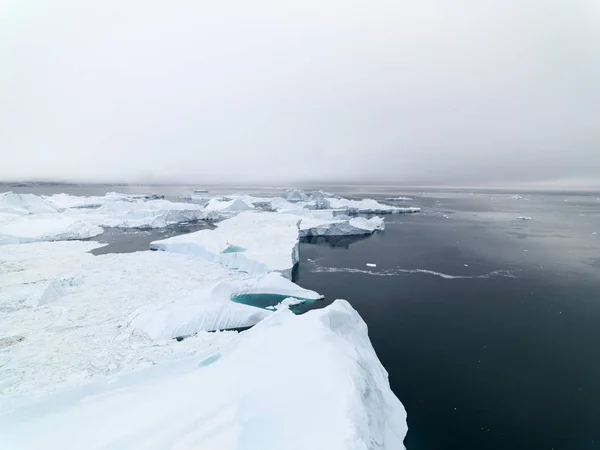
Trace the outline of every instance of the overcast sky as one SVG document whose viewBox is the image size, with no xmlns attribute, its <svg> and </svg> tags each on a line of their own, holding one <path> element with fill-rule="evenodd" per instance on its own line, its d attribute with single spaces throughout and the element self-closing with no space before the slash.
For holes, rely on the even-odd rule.
<svg viewBox="0 0 600 450">
<path fill-rule="evenodd" d="M 495 185 L 546 183 L 592 183 L 600 179 L 600 0 L 439 0 L 169 1 L 0 0 L 0 180 L 37 179 L 143 182 L 191 182 L 376 181 L 412 184 Z"/>
</svg>

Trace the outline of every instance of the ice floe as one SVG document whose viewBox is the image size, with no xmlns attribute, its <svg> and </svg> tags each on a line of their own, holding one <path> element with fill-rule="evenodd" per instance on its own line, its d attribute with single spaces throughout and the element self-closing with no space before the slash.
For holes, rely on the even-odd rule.
<svg viewBox="0 0 600 450">
<path fill-rule="evenodd" d="M 19 194 L 11 192 L 7 192 L 3 193 L 0 193 L 0 213 L 3 214 L 26 215 L 33 214 L 40 214 L 55 213 L 59 211 L 56 206 L 50 202 L 34 194 Z"/>
<path fill-rule="evenodd" d="M 140 370 L 130 374 L 113 376 L 110 383 L 98 383 L 69 390 L 16 409 L 0 418 L 0 433 L 4 447 L 14 449 L 37 448 L 201 448 L 205 450 L 295 449 L 300 450 L 323 448 L 330 450 L 366 449 L 375 446 L 383 450 L 403 449 L 403 440 L 407 431 L 406 412 L 390 388 L 387 374 L 377 357 L 367 335 L 367 326 L 358 314 L 347 302 L 338 300 L 328 307 L 297 316 L 285 308 L 272 314 L 253 328 L 191 357 Z"/>
<path fill-rule="evenodd" d="M 388 214 L 411 213 L 420 212 L 421 209 L 417 207 L 401 207 L 386 205 L 379 202 L 373 199 L 351 200 L 342 198 L 338 199 L 333 198 L 328 200 L 329 202 L 329 206 L 334 209 L 344 209 L 358 213 L 373 214 Z"/>
<path fill-rule="evenodd" d="M 353 235 L 370 234 L 376 231 L 380 231 L 384 230 L 384 222 L 382 218 L 376 217 L 369 219 L 362 217 L 349 218 L 333 217 L 329 220 L 325 219 L 313 218 L 308 217 L 302 219 L 300 223 L 300 237 L 325 236 L 334 236 Z"/>
<path fill-rule="evenodd" d="M 96 236 L 103 232 L 102 228 L 79 219 L 61 214 L 36 214 L 19 216 L 13 215 L 0 215 L 0 245 L 26 243 L 40 241 L 71 240 L 84 239 Z"/>
<path fill-rule="evenodd" d="M 292 215 L 269 212 L 260 212 L 246 211 L 219 223 L 215 230 L 202 230 L 192 233 L 157 241 L 151 243 L 151 249 L 189 254 L 233 268 L 257 275 L 263 275 L 273 271 L 280 272 L 289 279 L 293 268 L 299 259 L 299 246 L 298 225 L 302 218 Z"/>
</svg>

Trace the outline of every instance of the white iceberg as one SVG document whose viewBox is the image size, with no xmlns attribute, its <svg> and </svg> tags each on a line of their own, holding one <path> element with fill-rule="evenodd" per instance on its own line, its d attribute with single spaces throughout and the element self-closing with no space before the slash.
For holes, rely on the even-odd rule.
<svg viewBox="0 0 600 450">
<path fill-rule="evenodd" d="M 98 383 L 63 392 L 0 416 L 0 434 L 4 447 L 16 450 L 31 448 L 125 448 L 164 449 L 200 448 L 204 450 L 305 449 L 360 450 L 375 448 L 386 450 L 401 450 L 407 429 L 405 409 L 390 389 L 387 373 L 378 359 L 367 335 L 367 326 L 358 314 L 347 302 L 338 300 L 328 307 L 298 316 L 285 309 L 276 312 L 251 329 L 212 349 L 188 358 L 114 377 L 110 383 Z"/>
<path fill-rule="evenodd" d="M 290 306 L 294 306 L 306 302 L 306 301 L 307 300 L 290 297 L 286 298 L 276 305 L 272 307 L 272 308 L 276 310 L 285 309 L 289 309 Z"/>
<path fill-rule="evenodd" d="M 196 204 L 172 202 L 167 200 L 151 200 L 147 201 L 140 199 L 132 201 L 121 201 L 109 202 L 96 209 L 90 210 L 74 210 L 69 213 L 100 226 L 126 228 L 163 228 L 169 225 L 197 221 L 219 217 L 204 210 L 202 206 Z"/>
<path fill-rule="evenodd" d="M 286 195 L 285 200 L 292 203 L 308 201 L 310 199 L 309 198 L 303 190 L 295 189 L 290 189 L 286 191 Z"/>
<path fill-rule="evenodd" d="M 79 219 L 61 214 L 38 214 L 34 215 L 26 215 L 20 216 L 8 215 L 0 217 L 0 245 L 26 243 L 30 242 L 45 241 L 71 240 L 84 239 L 96 236 L 103 232 L 102 228 Z"/>
<path fill-rule="evenodd" d="M 526 216 L 519 216 L 518 215 L 517 220 L 527 221 L 532 220 L 532 217 Z"/>
<path fill-rule="evenodd" d="M 58 210 L 55 205 L 36 195 L 32 194 L 19 194 L 11 192 L 6 192 L 4 193 L 0 193 L 0 213 L 6 214 L 19 215 L 39 214 L 56 213 Z"/>
<path fill-rule="evenodd" d="M 204 207 L 206 211 L 227 212 L 236 212 L 252 210 L 254 209 L 254 206 L 240 199 L 234 199 L 225 201 L 217 199 L 211 199 Z"/>
<path fill-rule="evenodd" d="M 43 198 L 54 205 L 59 209 L 80 208 L 97 208 L 107 203 L 110 203 L 118 201 L 131 201 L 134 199 L 130 195 L 113 192 L 109 192 L 102 196 L 77 196 L 64 193 L 56 194 L 49 196 Z"/>
<path fill-rule="evenodd" d="M 370 234 L 376 231 L 380 231 L 384 230 L 384 219 L 377 217 L 367 219 L 363 217 L 358 217 L 347 219 L 333 217 L 331 220 L 315 218 L 303 218 L 300 224 L 300 237 L 323 236 L 334 236 L 353 235 Z"/>
<path fill-rule="evenodd" d="M 400 196 L 396 197 L 389 197 L 384 200 L 388 201 L 412 201 L 415 199 L 408 197 L 403 196 Z"/>
<path fill-rule="evenodd" d="M 252 326 L 267 317 L 271 313 L 262 309 L 235 302 L 235 298 L 252 296 L 271 295 L 282 298 L 295 297 L 303 300 L 318 300 L 323 297 L 315 291 L 304 289 L 281 276 L 277 273 L 271 273 L 259 279 L 251 279 L 244 281 L 222 281 L 199 292 L 192 298 L 182 301 L 173 301 L 145 306 L 140 308 L 130 315 L 128 321 L 130 327 L 139 331 L 154 340 L 163 340 L 190 336 L 202 331 L 209 331 Z"/>
<path fill-rule="evenodd" d="M 373 199 L 351 200 L 340 198 L 341 199 L 332 198 L 328 200 L 331 208 L 336 209 L 344 209 L 354 211 L 359 213 L 374 214 L 388 214 L 411 213 L 420 212 L 421 209 L 417 207 L 400 207 L 387 205 L 380 203 Z"/>
<path fill-rule="evenodd" d="M 219 223 L 215 230 L 202 230 L 192 233 L 152 242 L 150 249 L 189 254 L 215 262 L 230 268 L 238 269 L 249 273 L 263 275 L 273 271 L 278 271 L 289 279 L 293 268 L 299 259 L 298 223 L 302 220 L 296 216 L 266 212 L 256 212 L 249 211 L 241 213 L 236 216 Z"/>
</svg>

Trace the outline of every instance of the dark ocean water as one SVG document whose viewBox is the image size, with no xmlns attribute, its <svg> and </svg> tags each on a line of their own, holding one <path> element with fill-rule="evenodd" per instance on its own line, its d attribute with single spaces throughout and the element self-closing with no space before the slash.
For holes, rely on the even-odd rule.
<svg viewBox="0 0 600 450">
<path fill-rule="evenodd" d="M 600 200 L 595 197 L 529 196 L 525 199 L 513 199 L 506 195 L 429 194 L 415 202 L 424 206 L 423 214 L 386 217 L 386 232 L 342 246 L 303 244 L 297 283 L 326 295 L 326 302 L 339 298 L 348 299 L 366 321 L 373 346 L 390 376 L 391 387 L 407 408 L 409 431 L 406 442 L 408 450 L 517 450 L 553 450 L 600 449 L 600 235 Z M 515 220 L 520 214 L 534 217 L 531 221 Z M 365 263 L 376 263 L 376 268 L 367 267 Z"/>
<path fill-rule="evenodd" d="M 407 204 L 423 207 L 422 214 L 386 216 L 386 231 L 369 237 L 318 240 L 301 244 L 301 261 L 295 272 L 295 281 L 326 296 L 325 300 L 304 308 L 321 307 L 340 297 L 349 300 L 368 324 L 372 344 L 390 376 L 391 387 L 407 409 L 409 430 L 406 442 L 408 450 L 577 450 L 600 449 L 600 195 L 579 195 L 521 194 L 523 198 L 513 198 L 509 193 L 401 192 L 383 189 L 347 188 L 345 193 L 380 198 L 404 194 L 415 199 Z M 110 230 L 96 239 L 111 244 L 99 253 L 146 250 L 150 241 L 203 227 L 202 223 L 188 228 L 173 227 L 163 230 Z M 32 188 L 12 190 L 39 193 L 69 192 L 82 195 L 99 195 L 106 191 L 145 193 L 156 191 L 176 200 L 182 187 L 116 187 L 53 187 L 51 191 Z M 254 189 L 255 195 L 272 189 Z M 520 216 L 530 216 L 532 220 L 516 220 Z"/>
</svg>

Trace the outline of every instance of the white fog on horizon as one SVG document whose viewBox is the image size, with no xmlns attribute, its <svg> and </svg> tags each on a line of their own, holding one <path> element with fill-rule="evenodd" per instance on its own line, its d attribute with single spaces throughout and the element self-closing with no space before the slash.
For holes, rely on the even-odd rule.
<svg viewBox="0 0 600 450">
<path fill-rule="evenodd" d="M 31 180 L 150 183 L 296 183 L 321 181 L 418 185 L 600 187 L 600 0 L 507 0 L 341 1 L 167 2 L 131 0 L 102 2 L 6 0 L 0 6 L 0 181 Z"/>
</svg>

